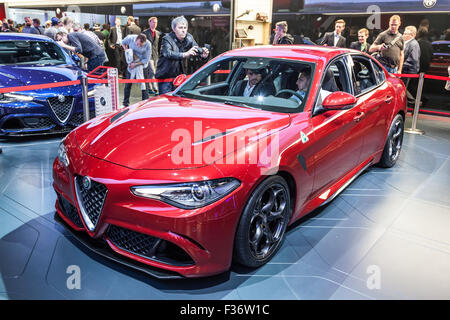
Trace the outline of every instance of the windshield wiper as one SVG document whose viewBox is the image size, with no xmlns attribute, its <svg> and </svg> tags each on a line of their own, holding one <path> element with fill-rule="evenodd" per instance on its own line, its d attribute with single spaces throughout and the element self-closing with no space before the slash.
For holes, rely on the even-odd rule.
<svg viewBox="0 0 450 320">
<path fill-rule="evenodd" d="M 239 102 L 229 101 L 224 101 L 223 103 L 227 105 L 241 106 L 244 107 L 252 109 L 260 110 L 260 108 L 253 107 L 247 104 Z"/>
</svg>

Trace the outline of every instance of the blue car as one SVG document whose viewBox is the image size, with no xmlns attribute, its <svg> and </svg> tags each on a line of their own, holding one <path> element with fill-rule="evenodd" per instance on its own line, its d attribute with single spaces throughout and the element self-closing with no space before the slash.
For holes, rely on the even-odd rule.
<svg viewBox="0 0 450 320">
<path fill-rule="evenodd" d="M 34 134 L 49 134 L 65 132 L 69 131 L 83 122 L 83 109 L 81 84 L 62 87 L 7 93 L 0 94 L 0 137 L 29 135 Z M 0 33 L 0 88 L 32 85 L 58 82 L 79 80 L 84 72 L 77 65 L 72 56 L 63 49 L 53 40 L 45 36 L 14 33 Z M 89 85 L 89 100 L 91 119 L 95 114 L 95 85 Z"/>
</svg>

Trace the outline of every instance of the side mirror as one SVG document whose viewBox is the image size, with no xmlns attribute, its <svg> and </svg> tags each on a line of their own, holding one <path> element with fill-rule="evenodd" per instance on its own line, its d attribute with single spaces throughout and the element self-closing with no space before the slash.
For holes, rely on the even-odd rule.
<svg viewBox="0 0 450 320">
<path fill-rule="evenodd" d="M 337 91 L 332 93 L 325 98 L 322 104 L 322 105 L 325 110 L 342 110 L 347 108 L 353 105 L 357 102 L 356 98 L 352 95 L 348 93 L 340 91 Z"/>
<path fill-rule="evenodd" d="M 181 74 L 177 76 L 173 81 L 173 85 L 176 87 L 180 86 L 180 85 L 186 81 L 187 77 L 185 74 Z"/>
</svg>

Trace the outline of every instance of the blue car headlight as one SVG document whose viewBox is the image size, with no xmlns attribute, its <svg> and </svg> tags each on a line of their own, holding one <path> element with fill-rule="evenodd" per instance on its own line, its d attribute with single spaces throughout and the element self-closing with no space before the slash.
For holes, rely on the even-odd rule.
<svg viewBox="0 0 450 320">
<path fill-rule="evenodd" d="M 67 167 L 68 167 L 69 163 L 69 157 L 68 159 L 67 153 L 64 142 L 66 141 L 64 139 L 60 144 L 58 150 L 58 157 L 59 161 Z"/>
<path fill-rule="evenodd" d="M 198 182 L 170 184 L 139 186 L 131 187 L 132 193 L 138 196 L 159 200 L 177 207 L 184 209 L 194 209 L 206 206 L 224 197 L 240 186 L 241 182 L 234 178 L 223 178 Z"/>
</svg>

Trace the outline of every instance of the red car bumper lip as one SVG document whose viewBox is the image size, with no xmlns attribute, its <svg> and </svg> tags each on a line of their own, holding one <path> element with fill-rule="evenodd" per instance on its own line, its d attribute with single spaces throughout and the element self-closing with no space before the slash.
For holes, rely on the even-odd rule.
<svg viewBox="0 0 450 320">
<path fill-rule="evenodd" d="M 185 277 L 202 277 L 222 273 L 230 268 L 232 257 L 232 250 L 235 231 L 239 218 L 244 199 L 244 185 L 239 187 L 226 197 L 208 206 L 194 210 L 183 210 L 155 200 L 134 196 L 130 190 L 130 182 L 119 183 L 115 180 L 99 177 L 96 172 L 83 169 L 79 171 L 73 169 L 77 164 L 72 160 L 69 168 L 63 167 L 56 158 L 53 167 L 54 188 L 58 196 L 70 204 L 76 210 L 82 226 L 76 224 L 65 211 L 60 200 L 56 201 L 55 207 L 58 214 L 65 226 L 74 231 L 76 236 L 89 237 L 92 241 L 103 242 L 111 253 L 118 254 L 141 265 L 145 265 L 173 272 Z M 74 175 L 91 176 L 92 180 L 105 185 L 108 190 L 104 205 L 95 228 L 92 232 L 88 230 L 81 214 L 75 190 L 74 181 Z M 176 261 L 170 257 L 161 258 L 157 256 L 151 258 L 120 246 L 108 234 L 111 227 L 117 227 L 125 230 L 141 238 L 152 237 L 164 242 L 170 249 L 180 261 Z M 84 161 L 90 162 L 89 166 L 83 166 L 83 168 L 110 167 L 108 173 L 120 167 L 86 155 L 82 155 Z M 76 159 L 79 155 L 72 155 L 70 159 Z M 120 168 L 131 172 L 135 170 Z"/>
</svg>

